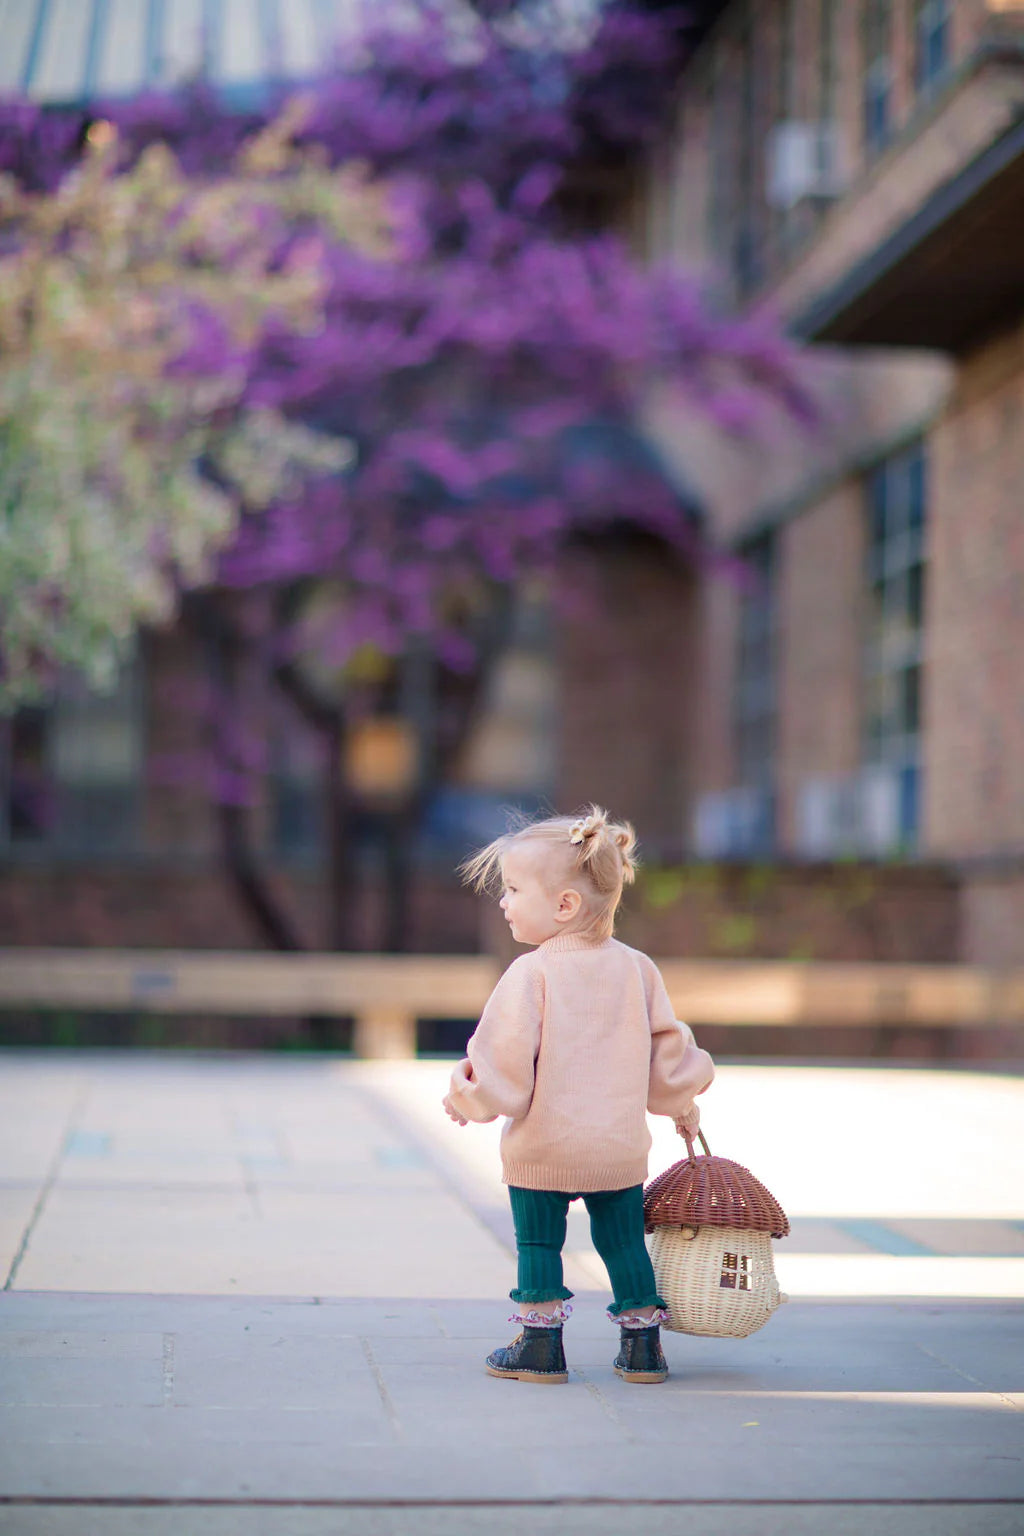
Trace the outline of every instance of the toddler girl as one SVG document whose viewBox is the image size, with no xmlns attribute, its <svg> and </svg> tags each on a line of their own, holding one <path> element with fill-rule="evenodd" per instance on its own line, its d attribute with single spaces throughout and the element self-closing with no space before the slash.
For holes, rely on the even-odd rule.
<svg viewBox="0 0 1024 1536">
<path fill-rule="evenodd" d="M 455 1068 L 443 1107 L 461 1125 L 507 1117 L 500 1140 L 504 1181 L 509 1187 L 518 1253 L 518 1287 L 510 1292 L 522 1330 L 512 1344 L 487 1356 L 488 1373 L 522 1381 L 567 1382 L 561 1327 L 570 1312 L 561 1261 L 569 1202 L 582 1197 L 589 1212 L 593 1241 L 609 1272 L 615 1299 L 609 1315 L 621 1325 L 620 1349 L 613 1368 L 628 1382 L 661 1382 L 668 1376 L 658 1328 L 665 1315 L 644 1241 L 642 1195 L 651 1140 L 644 1111 L 668 1115 L 692 1133 L 700 1121 L 695 1096 L 705 1091 L 715 1074 L 711 1060 L 676 1019 L 661 975 L 650 958 L 611 937 L 624 882 L 634 879 L 635 832 L 593 805 L 584 816 L 546 818 L 498 839 L 464 864 L 462 875 L 480 891 L 502 883 L 501 908 L 517 943 L 534 946 L 509 966 L 488 1001 L 463 1061 Z"/>
</svg>

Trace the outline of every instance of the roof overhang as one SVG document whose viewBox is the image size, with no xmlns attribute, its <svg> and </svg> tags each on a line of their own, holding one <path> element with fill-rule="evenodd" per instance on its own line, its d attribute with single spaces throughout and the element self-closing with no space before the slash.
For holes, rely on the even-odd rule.
<svg viewBox="0 0 1024 1536">
<path fill-rule="evenodd" d="M 905 223 L 790 321 L 791 329 L 802 339 L 848 345 L 932 348 L 957 354 L 1024 312 L 1024 121 L 1019 120 L 934 193 Z"/>
</svg>

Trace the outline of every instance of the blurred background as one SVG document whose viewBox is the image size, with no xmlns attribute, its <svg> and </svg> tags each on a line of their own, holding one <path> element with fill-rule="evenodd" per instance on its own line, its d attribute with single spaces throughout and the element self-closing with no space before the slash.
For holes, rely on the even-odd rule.
<svg viewBox="0 0 1024 1536">
<path fill-rule="evenodd" d="M 365 8 L 331 0 L 0 0 L 3 335 L 0 424 L 9 538 L 0 551 L 0 943 L 17 950 L 352 952 L 508 958 L 494 913 L 458 884 L 459 859 L 506 827 L 508 813 L 598 801 L 637 825 L 645 865 L 620 922 L 621 937 L 666 960 L 956 967 L 977 981 L 1024 966 L 1024 281 L 1024 7 L 1004 0 L 690 0 L 684 11 L 638 0 L 470 0 Z M 151 1007 L 176 972 L 131 969 L 119 1004 L 11 982 L 0 1021 L 4 1044 L 351 1045 L 351 1015 Z M 916 1020 L 904 972 L 855 1016 L 791 1016 L 706 1025 L 703 1044 L 758 1053 L 1019 1058 L 1021 998 L 979 1004 L 968 1028 L 952 979 Z M 459 1050 L 471 1024 L 454 1001 L 418 1023 L 419 1050 Z"/>
</svg>

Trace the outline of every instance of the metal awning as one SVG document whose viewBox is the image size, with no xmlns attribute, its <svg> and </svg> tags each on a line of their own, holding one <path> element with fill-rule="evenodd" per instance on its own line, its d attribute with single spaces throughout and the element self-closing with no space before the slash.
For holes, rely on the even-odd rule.
<svg viewBox="0 0 1024 1536">
<path fill-rule="evenodd" d="M 0 96 L 17 95 L 53 105 L 136 95 L 145 90 L 169 88 L 202 74 L 223 90 L 251 93 L 269 84 L 312 78 L 328 65 L 338 44 L 357 30 L 368 0 L 0 0 Z M 557 0 L 555 11 L 568 31 L 592 25 L 605 0 Z M 692 0 L 686 9 L 689 32 L 697 43 L 724 7 L 724 0 Z M 473 0 L 445 0 L 455 10 L 471 7 Z M 667 0 L 643 0 L 655 11 Z"/>
<path fill-rule="evenodd" d="M 958 354 L 1024 312 L 1024 121 L 1020 120 L 939 189 L 904 224 L 791 321 L 791 329 L 802 339 L 850 345 L 924 347 Z"/>
<path fill-rule="evenodd" d="M 272 81 L 310 77 L 329 60 L 338 41 L 355 23 L 359 0 L 0 0 L 0 95 L 23 95 L 47 103 L 76 102 L 97 98 L 135 95 L 146 89 L 169 87 L 202 73 L 222 88 L 254 88 Z"/>
<path fill-rule="evenodd" d="M 80 104 L 90 100 L 136 95 L 148 89 L 165 89 L 202 75 L 223 91 L 250 95 L 269 85 L 314 77 L 328 66 L 338 45 L 359 31 L 366 14 L 374 15 L 374 0 L 0 0 L 0 95 L 16 95 L 51 104 Z M 556 0 L 553 19 L 568 37 L 593 26 L 604 0 Z M 453 12 L 471 9 L 472 0 L 443 0 Z M 696 5 L 700 17 L 721 7 L 703 0 Z"/>
</svg>

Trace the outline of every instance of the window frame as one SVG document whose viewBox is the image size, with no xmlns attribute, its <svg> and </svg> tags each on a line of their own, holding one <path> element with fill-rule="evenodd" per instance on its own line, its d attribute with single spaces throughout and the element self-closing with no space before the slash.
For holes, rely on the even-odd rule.
<svg viewBox="0 0 1024 1536">
<path fill-rule="evenodd" d="M 708 75 L 708 133 L 707 242 L 712 258 L 724 262 L 732 279 L 732 265 L 730 247 L 735 216 L 734 200 L 730 194 L 734 167 L 736 116 L 733 83 L 730 79 L 726 37 L 719 35 L 713 40 Z"/>
<path fill-rule="evenodd" d="M 763 190 L 765 171 L 763 146 L 762 101 L 757 56 L 758 29 L 756 6 L 747 0 L 738 22 L 737 220 L 732 239 L 732 258 L 737 290 L 742 297 L 758 288 L 765 275 L 763 211 Z"/>
<path fill-rule="evenodd" d="M 773 120 L 777 125 L 797 121 L 799 114 L 799 62 L 797 54 L 797 0 L 780 0 L 776 13 Z M 774 208 L 774 240 L 776 261 L 784 261 L 790 250 L 794 226 L 794 209 L 789 207 Z"/>
<path fill-rule="evenodd" d="M 870 159 L 882 152 L 891 140 L 893 129 L 893 102 L 894 62 L 893 58 L 894 20 L 892 0 L 864 0 L 861 16 L 862 81 L 862 129 L 865 159 Z"/>
<path fill-rule="evenodd" d="M 864 693 L 862 755 L 865 768 L 885 768 L 898 775 L 901 842 L 911 847 L 918 837 L 924 725 L 922 707 L 927 589 L 927 461 L 925 441 L 920 440 L 878 462 L 867 474 L 865 484 L 865 610 L 863 664 Z"/>
<path fill-rule="evenodd" d="M 949 73 L 952 60 L 952 36 L 953 10 L 949 0 L 915 0 L 913 15 L 913 85 L 916 95 L 925 95 L 939 86 Z M 929 57 L 935 38 L 941 39 L 941 56 L 936 62 Z"/>
<path fill-rule="evenodd" d="M 60 683 L 49 701 L 29 707 L 39 715 L 42 734 L 41 763 L 44 780 L 42 792 L 52 798 L 53 820 L 36 836 L 15 836 L 12 830 L 13 740 L 19 711 L 5 722 L 0 737 L 0 853 L 13 862 L 62 861 L 116 862 L 134 859 L 141 850 L 147 753 L 145 676 L 141 651 L 136 647 L 120 668 L 116 686 L 106 693 L 91 692 L 73 675 Z M 91 774 L 61 773 L 60 759 L 61 731 L 72 734 L 92 705 L 101 726 L 105 715 L 127 732 L 128 755 L 126 773 L 96 780 Z M 90 829 L 89 795 L 110 795 L 108 824 L 95 833 Z"/>
<path fill-rule="evenodd" d="M 776 778 L 778 734 L 777 644 L 778 624 L 778 539 L 774 528 L 744 542 L 737 554 L 749 570 L 755 584 L 740 593 L 737 625 L 734 682 L 733 729 L 737 787 L 772 794 Z"/>
</svg>

